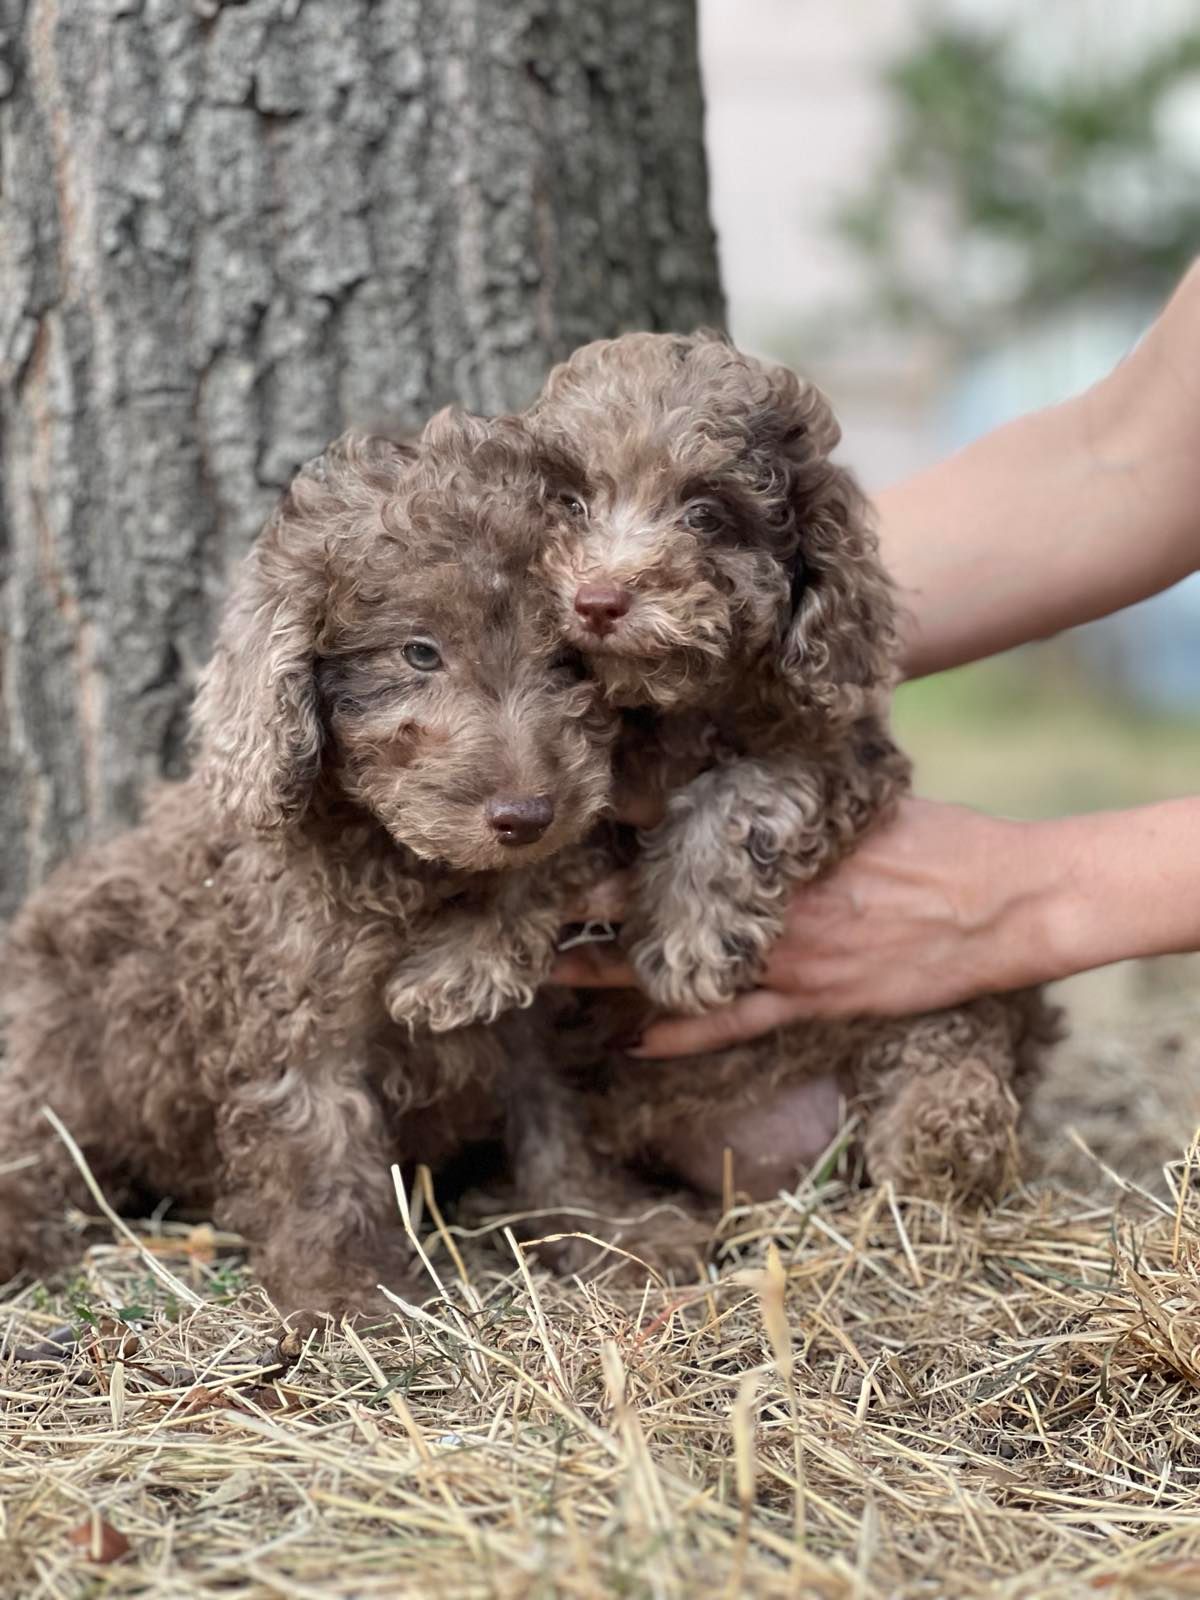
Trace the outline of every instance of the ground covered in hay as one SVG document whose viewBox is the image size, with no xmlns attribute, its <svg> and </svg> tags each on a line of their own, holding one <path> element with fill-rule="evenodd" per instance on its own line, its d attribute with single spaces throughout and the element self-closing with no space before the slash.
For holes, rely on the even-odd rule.
<svg viewBox="0 0 1200 1600">
<path fill-rule="evenodd" d="M 1187 1018 L 1122 1038 L 1079 1040 L 1044 1093 L 1032 1121 L 1035 1176 L 996 1208 L 972 1215 L 853 1186 L 832 1162 L 794 1195 L 723 1220 L 710 1283 L 692 1290 L 559 1283 L 523 1263 L 502 1229 L 457 1236 L 416 1196 L 412 1225 L 429 1254 L 430 1298 L 421 1312 L 372 1331 L 296 1336 L 241 1276 L 235 1242 L 203 1229 L 145 1226 L 91 1245 L 70 1282 L 28 1287 L 0 1309 L 0 1596 L 688 1596 L 953 1597 L 1162 1596 L 1200 1593 L 1200 1168 L 1190 1141 L 1200 1106 L 1200 1030 Z"/>
</svg>

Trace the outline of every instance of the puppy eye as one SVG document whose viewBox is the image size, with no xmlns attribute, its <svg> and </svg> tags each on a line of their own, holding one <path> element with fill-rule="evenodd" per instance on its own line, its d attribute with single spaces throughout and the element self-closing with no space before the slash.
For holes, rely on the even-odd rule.
<svg viewBox="0 0 1200 1600">
<path fill-rule="evenodd" d="M 577 520 L 584 520 L 587 515 L 587 506 L 581 497 L 573 492 L 567 491 L 559 495 L 559 501 L 570 517 Z"/>
<path fill-rule="evenodd" d="M 406 661 L 418 671 L 429 672 L 439 669 L 443 664 L 443 659 L 436 647 L 427 641 L 413 639 L 404 645 L 402 653 Z"/>
<path fill-rule="evenodd" d="M 684 525 L 693 531 L 705 533 L 713 533 L 718 531 L 725 525 L 725 517 L 723 509 L 717 502 L 705 499 L 693 501 L 685 508 L 683 517 Z"/>
</svg>

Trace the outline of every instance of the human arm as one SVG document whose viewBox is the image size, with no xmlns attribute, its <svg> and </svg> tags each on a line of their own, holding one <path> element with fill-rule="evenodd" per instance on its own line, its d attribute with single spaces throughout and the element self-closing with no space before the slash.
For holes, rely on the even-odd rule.
<svg viewBox="0 0 1200 1600">
<path fill-rule="evenodd" d="M 979 993 L 1015 989 L 1126 959 L 1200 948 L 1200 797 L 1132 809 L 1035 822 L 1007 822 L 956 806 L 914 799 L 902 802 L 895 820 L 874 832 L 830 877 L 792 896 L 783 934 L 768 958 L 760 987 L 701 1017 L 670 1018 L 651 1025 L 635 1054 L 664 1058 L 715 1049 L 803 1017 L 912 1014 L 949 1005 Z M 572 984 L 629 984 L 633 974 L 607 947 L 582 947 L 559 960 L 555 981 Z"/>
<path fill-rule="evenodd" d="M 947 459 L 875 496 L 883 559 L 898 583 L 908 616 L 904 668 L 910 678 L 956 666 L 1113 612 L 1171 586 L 1200 566 L 1200 265 L 1193 266 L 1143 340 L 1113 372 L 1076 398 L 1011 422 Z"/>
</svg>

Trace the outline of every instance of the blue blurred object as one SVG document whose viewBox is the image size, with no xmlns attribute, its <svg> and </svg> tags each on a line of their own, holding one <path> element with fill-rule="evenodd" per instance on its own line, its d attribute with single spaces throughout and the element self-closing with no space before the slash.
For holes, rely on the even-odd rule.
<svg viewBox="0 0 1200 1600">
<path fill-rule="evenodd" d="M 1156 709 L 1194 713 L 1200 706 L 1200 575 L 1194 575 L 1164 594 L 1081 632 L 1081 644 L 1091 656 L 1111 650 L 1117 680 L 1133 697 Z"/>
<path fill-rule="evenodd" d="M 939 410 L 939 432 L 947 454 L 1020 414 L 1064 400 L 1109 372 L 1132 349 L 1158 308 L 1142 302 L 1097 302 L 1079 304 L 1015 332 L 1003 344 L 967 358 L 947 386 Z M 1079 648 L 1109 684 L 1151 708 L 1166 711 L 1193 711 L 1200 707 L 1200 573 L 1163 594 L 1109 618 L 1074 631 Z"/>
</svg>

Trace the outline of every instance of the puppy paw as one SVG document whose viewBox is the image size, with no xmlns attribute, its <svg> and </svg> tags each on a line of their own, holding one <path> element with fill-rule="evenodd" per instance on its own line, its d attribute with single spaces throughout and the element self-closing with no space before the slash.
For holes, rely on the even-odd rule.
<svg viewBox="0 0 1200 1600">
<path fill-rule="evenodd" d="M 648 1278 L 656 1277 L 678 1285 L 702 1282 L 712 1230 L 695 1218 L 683 1217 L 673 1207 L 659 1206 L 633 1221 L 620 1224 L 608 1219 L 565 1216 L 559 1221 L 563 1232 L 545 1235 L 528 1247 L 538 1260 L 556 1275 L 564 1277 L 577 1276 L 586 1280 L 603 1277 L 608 1284 L 625 1287 L 642 1287 Z"/>
<path fill-rule="evenodd" d="M 777 931 L 774 920 L 754 919 L 715 895 L 703 906 L 690 900 L 676 905 L 672 896 L 648 915 L 635 915 L 627 926 L 625 948 L 643 989 L 659 1008 L 677 1014 L 696 1014 L 726 1003 L 739 993 L 754 987 L 766 953 Z"/>
<path fill-rule="evenodd" d="M 404 966 L 394 973 L 385 988 L 385 1003 L 392 1018 L 414 1029 L 423 1028 L 437 1034 L 477 1024 L 489 1024 L 509 1009 L 529 1007 L 533 1001 L 538 984 L 528 971 L 491 959 L 485 964 L 430 972 L 424 963 L 416 970 Z"/>
<path fill-rule="evenodd" d="M 305 1333 L 337 1325 L 345 1319 L 361 1325 L 370 1324 L 394 1327 L 397 1319 L 404 1317 L 401 1308 L 385 1293 L 386 1289 L 411 1304 L 418 1304 L 429 1295 L 429 1284 L 421 1281 L 410 1270 L 400 1273 L 384 1261 L 377 1270 L 360 1270 L 335 1278 L 331 1272 L 310 1277 L 294 1273 L 264 1281 L 264 1287 L 270 1299 L 285 1317 Z"/>
<path fill-rule="evenodd" d="M 879 1121 L 868 1127 L 865 1140 L 868 1171 L 875 1182 L 890 1180 L 903 1192 L 941 1197 L 989 1197 L 1001 1192 L 1017 1168 L 1017 1104 L 1009 1088 L 985 1062 L 972 1060 L 913 1077 Z"/>
</svg>

